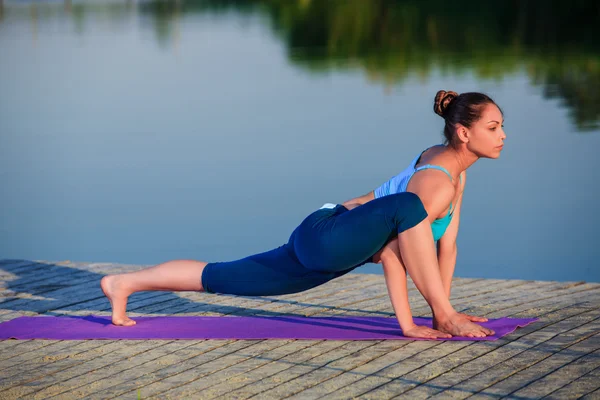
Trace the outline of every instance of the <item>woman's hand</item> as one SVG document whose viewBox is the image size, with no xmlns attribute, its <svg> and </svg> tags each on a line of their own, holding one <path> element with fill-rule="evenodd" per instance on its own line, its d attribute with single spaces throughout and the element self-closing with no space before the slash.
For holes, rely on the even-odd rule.
<svg viewBox="0 0 600 400">
<path fill-rule="evenodd" d="M 420 338 L 430 339 L 445 338 L 451 338 L 452 335 L 424 326 L 415 325 L 415 326 L 406 330 L 403 330 L 403 335 L 407 337 Z"/>
<path fill-rule="evenodd" d="M 457 313 L 460 315 L 461 315 L 466 318 L 472 322 L 487 322 L 488 320 L 487 318 L 483 317 L 473 316 L 462 313 Z"/>
<path fill-rule="evenodd" d="M 343 203 L 342 205 L 349 210 L 351 210 L 355 208 L 360 206 L 362 204 L 358 203 Z"/>
</svg>

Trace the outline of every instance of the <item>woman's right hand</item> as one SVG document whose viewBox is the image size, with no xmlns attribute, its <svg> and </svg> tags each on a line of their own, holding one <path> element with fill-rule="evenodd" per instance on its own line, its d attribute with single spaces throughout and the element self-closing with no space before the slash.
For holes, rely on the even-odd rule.
<svg viewBox="0 0 600 400">
<path fill-rule="evenodd" d="M 402 331 L 404 336 L 408 337 L 417 338 L 433 339 L 444 338 L 451 338 L 452 335 L 430 328 L 425 326 L 420 326 L 416 325 L 413 327 Z"/>
</svg>

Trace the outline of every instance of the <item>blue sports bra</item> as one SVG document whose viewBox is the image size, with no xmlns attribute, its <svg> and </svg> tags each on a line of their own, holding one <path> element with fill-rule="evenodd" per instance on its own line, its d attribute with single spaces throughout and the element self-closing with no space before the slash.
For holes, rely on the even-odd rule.
<svg viewBox="0 0 600 400">
<path fill-rule="evenodd" d="M 427 148 L 416 157 L 413 160 L 409 166 L 397 175 L 393 177 L 376 189 L 374 191 L 374 197 L 377 198 L 387 195 L 405 192 L 409 182 L 413 175 L 417 172 L 424 169 L 437 169 L 446 173 L 452 181 L 452 177 L 448 170 L 440 166 L 428 164 L 417 168 L 415 167 L 424 152 L 430 148 Z M 434 240 L 437 241 L 442 237 L 451 221 L 453 214 L 453 206 L 451 202 L 447 215 L 442 218 L 436 219 L 431 224 Z M 460 174 L 459 178 L 462 183 L 462 181 Z"/>
</svg>

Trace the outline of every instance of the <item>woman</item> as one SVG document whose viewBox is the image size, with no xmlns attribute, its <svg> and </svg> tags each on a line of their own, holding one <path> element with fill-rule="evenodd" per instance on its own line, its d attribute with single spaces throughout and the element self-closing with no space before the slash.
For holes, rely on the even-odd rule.
<svg viewBox="0 0 600 400">
<path fill-rule="evenodd" d="M 454 336 L 481 337 L 495 333 L 475 323 L 487 320 L 455 312 L 449 301 L 450 288 L 456 260 L 456 240 L 467 168 L 481 158 L 498 158 L 505 138 L 502 112 L 490 97 L 480 93 L 462 93 L 439 91 L 434 99 L 434 111 L 445 120 L 444 134 L 447 144 L 428 148 L 415 158 L 406 169 L 370 193 L 337 205 L 327 204 L 307 217 L 293 232 L 286 244 L 275 249 L 234 261 L 210 263 L 191 260 L 174 260 L 140 271 L 102 277 L 101 288 L 112 304 L 112 324 L 127 326 L 136 324 L 126 314 L 127 297 L 132 293 L 151 290 L 184 291 L 202 291 L 243 295 L 275 295 L 299 292 L 317 286 L 347 273 L 368 262 L 382 263 L 391 302 L 404 335 L 421 338 L 447 338 Z M 407 292 L 407 272 L 432 309 L 435 329 L 414 325 L 410 311 Z"/>
</svg>

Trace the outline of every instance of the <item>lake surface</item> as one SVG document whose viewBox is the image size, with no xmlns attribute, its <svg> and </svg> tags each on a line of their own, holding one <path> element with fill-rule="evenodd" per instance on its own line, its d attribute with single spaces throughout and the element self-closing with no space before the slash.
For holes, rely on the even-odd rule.
<svg viewBox="0 0 600 400">
<path fill-rule="evenodd" d="M 303 218 L 326 202 L 339 203 L 372 190 L 400 171 L 424 148 L 442 141 L 443 120 L 432 112 L 432 102 L 437 90 L 482 91 L 493 97 L 505 112 L 506 145 L 499 160 L 481 160 L 469 169 L 458 241 L 456 276 L 600 282 L 598 227 L 600 120 L 600 18 L 594 1 L 545 6 L 539 11 L 530 4 L 514 3 L 493 7 L 440 2 L 330 1 L 33 2 L 0 0 L 0 179 L 2 190 L 0 213 L 0 258 L 151 264 L 185 258 L 212 261 L 232 260 L 280 246 Z M 381 266 L 369 263 L 355 272 L 381 273 Z"/>
</svg>

